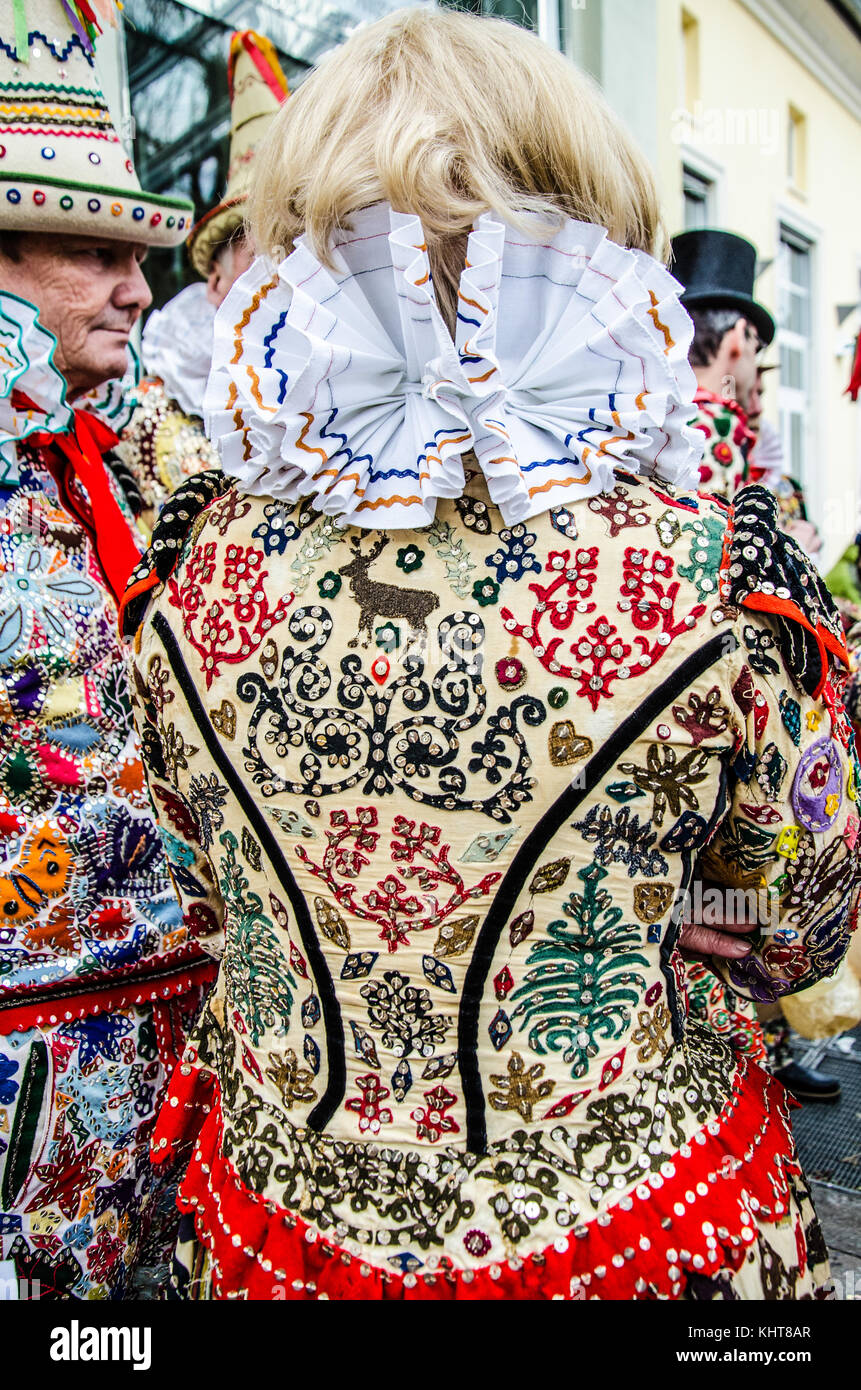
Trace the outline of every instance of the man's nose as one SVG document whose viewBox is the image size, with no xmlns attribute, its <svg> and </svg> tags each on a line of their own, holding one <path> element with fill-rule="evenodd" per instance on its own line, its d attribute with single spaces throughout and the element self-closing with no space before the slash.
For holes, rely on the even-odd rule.
<svg viewBox="0 0 861 1390">
<path fill-rule="evenodd" d="M 114 295 L 114 303 L 119 307 L 136 309 L 136 317 L 146 309 L 152 302 L 152 293 L 144 275 L 142 267 L 136 256 L 132 256 L 126 272 Z"/>
</svg>

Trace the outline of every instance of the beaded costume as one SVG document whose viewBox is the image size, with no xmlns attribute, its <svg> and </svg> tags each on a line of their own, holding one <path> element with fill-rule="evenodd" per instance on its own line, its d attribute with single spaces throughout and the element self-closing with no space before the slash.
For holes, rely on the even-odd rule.
<svg viewBox="0 0 861 1390">
<path fill-rule="evenodd" d="M 117 615 L 94 532 L 95 500 L 61 451 L 115 438 L 98 432 L 90 412 L 71 410 L 52 360 L 54 338 L 43 330 L 33 307 L 5 293 L 0 300 L 0 834 L 0 1260 L 10 1262 L 30 1297 L 121 1297 L 142 1286 L 148 1267 L 163 1265 L 172 1236 L 170 1175 L 153 1175 L 147 1156 L 148 1133 L 175 1054 L 200 1007 L 201 983 L 211 969 L 193 943 L 171 884 L 146 792 L 116 627 Z M 90 457 L 134 554 L 130 520 L 116 482 L 97 454 Z"/>
</svg>

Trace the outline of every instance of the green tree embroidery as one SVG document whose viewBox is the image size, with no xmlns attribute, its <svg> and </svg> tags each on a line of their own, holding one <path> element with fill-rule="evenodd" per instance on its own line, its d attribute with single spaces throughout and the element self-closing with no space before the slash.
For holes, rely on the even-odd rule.
<svg viewBox="0 0 861 1390">
<path fill-rule="evenodd" d="M 707 514 L 682 527 L 682 531 L 692 533 L 689 565 L 677 565 L 677 576 L 691 580 L 696 586 L 698 598 L 702 599 L 717 592 L 717 577 L 722 558 L 725 529 L 720 519 L 713 514 Z"/>
<path fill-rule="evenodd" d="M 511 1016 L 528 1035 L 529 1046 L 540 1055 L 561 1051 L 574 1079 L 583 1076 L 599 1050 L 599 1040 L 617 1040 L 631 1022 L 631 1007 L 639 1003 L 646 980 L 634 967 L 649 964 L 642 953 L 629 949 L 640 942 L 641 929 L 637 925 L 621 923 L 622 909 L 613 905 L 610 893 L 599 886 L 607 871 L 594 862 L 578 872 L 584 892 L 572 892 L 563 910 L 571 922 L 557 921 L 549 923 L 546 939 L 536 942 L 530 951 L 523 983 L 512 995 L 512 1002 L 520 1000 Z"/>
<path fill-rule="evenodd" d="M 280 946 L 271 921 L 263 912 L 261 897 L 250 890 L 249 881 L 237 856 L 239 841 L 231 831 L 225 831 L 219 838 L 226 851 L 220 862 L 220 882 L 227 909 L 226 920 L 230 943 L 224 964 L 228 999 L 247 1025 L 253 1046 L 258 1045 L 265 1031 L 272 1030 L 279 1037 L 287 1034 L 296 983 Z"/>
</svg>

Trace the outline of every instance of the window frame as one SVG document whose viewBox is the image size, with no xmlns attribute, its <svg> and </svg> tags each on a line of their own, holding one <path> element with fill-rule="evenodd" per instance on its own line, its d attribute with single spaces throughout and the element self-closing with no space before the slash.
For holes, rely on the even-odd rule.
<svg viewBox="0 0 861 1390">
<path fill-rule="evenodd" d="M 700 149 L 684 141 L 679 145 L 680 161 L 680 177 L 682 212 L 682 219 L 684 223 L 685 201 L 685 178 L 687 173 L 708 185 L 709 193 L 707 202 L 705 227 L 718 228 L 724 225 L 724 214 L 726 169 L 724 164 L 705 153 Z M 689 229 L 685 225 L 683 230 Z"/>
<path fill-rule="evenodd" d="M 818 381 L 820 373 L 817 348 L 820 336 L 819 311 L 821 305 L 820 282 L 820 266 L 823 253 L 823 235 L 821 227 L 799 214 L 797 209 L 779 204 L 776 209 L 775 262 L 775 316 L 777 328 L 774 345 L 777 350 L 779 363 L 782 348 L 802 350 L 805 355 L 803 383 L 801 387 L 789 387 L 780 368 L 777 398 L 777 409 L 780 433 L 784 450 L 786 471 L 801 485 L 811 515 L 821 513 L 823 478 L 813 465 L 821 432 L 813 404 L 819 398 Z M 784 278 L 783 245 L 794 246 L 808 255 L 807 315 L 806 336 L 783 325 L 780 320 L 785 285 L 794 283 Z M 791 454 L 791 420 L 794 416 L 801 419 L 801 465 Z"/>
</svg>

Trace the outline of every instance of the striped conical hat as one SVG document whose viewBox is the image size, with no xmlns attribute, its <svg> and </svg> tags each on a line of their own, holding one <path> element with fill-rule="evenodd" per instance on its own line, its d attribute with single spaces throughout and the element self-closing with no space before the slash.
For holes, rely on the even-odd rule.
<svg viewBox="0 0 861 1390">
<path fill-rule="evenodd" d="M 189 254 L 195 269 L 204 277 L 209 274 L 214 250 L 241 225 L 254 157 L 260 142 L 272 118 L 288 95 L 288 87 L 274 47 L 269 39 L 251 30 L 233 32 L 228 63 L 228 80 L 232 111 L 229 167 L 227 189 L 221 201 L 200 219 L 192 231 L 189 240 Z"/>
<path fill-rule="evenodd" d="M 113 0 L 4 0 L 0 7 L 0 228 L 94 235 L 164 246 L 180 244 L 190 229 L 192 208 L 186 201 L 143 192 L 131 161 L 115 129 L 95 71 L 93 45 L 103 20 L 114 21 Z"/>
</svg>

